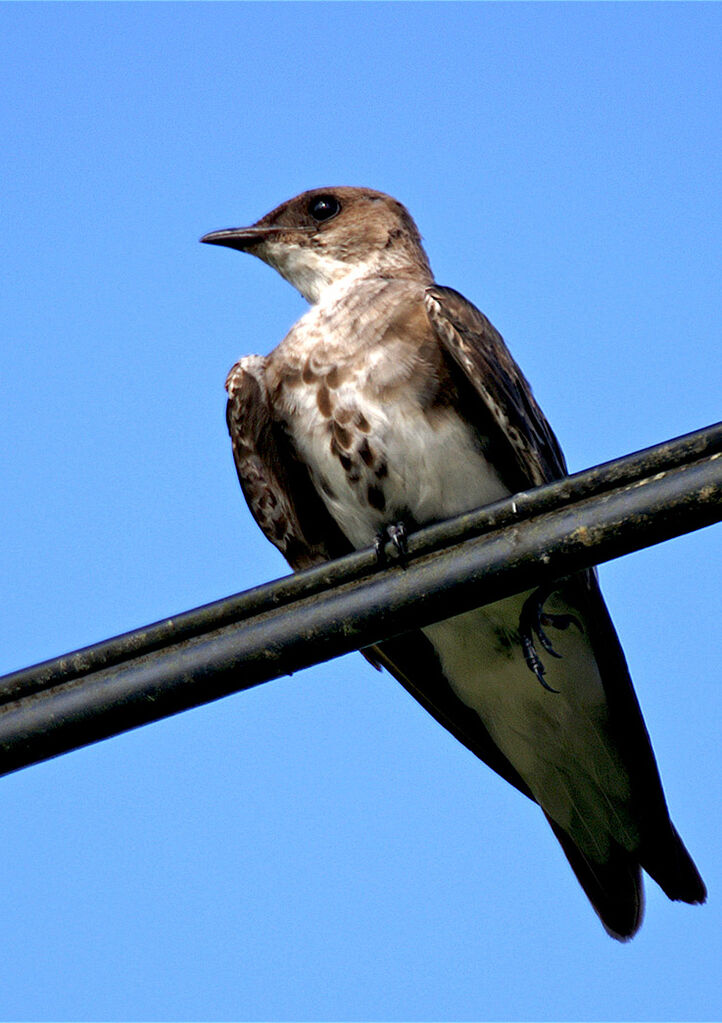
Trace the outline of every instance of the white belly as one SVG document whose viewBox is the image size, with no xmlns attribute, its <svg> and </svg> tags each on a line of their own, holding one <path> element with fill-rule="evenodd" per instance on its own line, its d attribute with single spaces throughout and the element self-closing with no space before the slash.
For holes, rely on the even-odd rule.
<svg viewBox="0 0 722 1023">
<path fill-rule="evenodd" d="M 606 700 L 598 669 L 587 635 L 573 626 L 564 631 L 553 630 L 553 642 L 562 659 L 544 656 L 548 683 L 559 691 L 551 694 L 539 684 L 526 665 L 516 631 L 527 592 L 424 628 L 439 657 L 444 674 L 459 699 L 478 713 L 495 742 L 526 781 L 536 799 L 554 820 L 574 835 L 579 847 L 592 858 L 603 862 L 609 852 L 609 835 L 629 849 L 638 841 L 638 830 L 629 807 L 630 781 L 608 732 Z M 576 612 L 555 595 L 545 603 L 545 609 L 556 613 Z"/>
<path fill-rule="evenodd" d="M 525 593 L 424 628 L 436 651 L 445 677 L 463 703 L 478 714 L 494 740 L 523 777 L 545 810 L 573 835 L 586 855 L 604 860 L 609 835 L 630 849 L 637 839 L 628 804 L 629 781 L 608 734 L 604 692 L 587 633 L 572 627 L 554 632 L 553 641 L 563 659 L 544 658 L 554 695 L 543 689 L 525 663 L 519 637 L 520 615 Z M 424 407 L 422 390 L 407 378 L 407 388 L 388 386 L 389 366 L 403 370 L 402 354 L 384 349 L 381 371 L 372 355 L 346 368 L 344 379 L 325 383 L 333 371 L 330 359 L 285 389 L 281 414 L 330 514 L 356 548 L 370 546 L 384 526 L 409 519 L 422 526 L 504 498 L 510 492 L 483 453 L 474 432 L 449 406 Z M 555 595 L 544 606 L 553 613 L 577 613 Z"/>
<path fill-rule="evenodd" d="M 369 402 L 361 404 L 358 391 L 352 396 L 356 414 L 361 414 L 368 431 L 362 432 L 350 422 L 348 426 L 351 437 L 344 464 L 329 441 L 329 421 L 315 412 L 310 406 L 300 411 L 299 426 L 294 439 L 311 470 L 319 490 L 329 510 L 353 545 L 358 548 L 371 545 L 382 526 L 410 517 L 419 525 L 450 517 L 508 496 L 509 492 L 494 469 L 481 452 L 470 427 L 450 409 L 437 409 L 428 414 L 413 400 L 402 405 L 398 402 L 385 406 Z"/>
</svg>

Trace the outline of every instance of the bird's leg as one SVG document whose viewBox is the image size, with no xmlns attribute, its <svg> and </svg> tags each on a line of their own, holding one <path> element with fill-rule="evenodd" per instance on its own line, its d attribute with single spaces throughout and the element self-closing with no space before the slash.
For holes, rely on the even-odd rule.
<svg viewBox="0 0 722 1023">
<path fill-rule="evenodd" d="M 395 558 L 403 567 L 406 563 L 408 552 L 407 544 L 408 536 L 406 524 L 402 521 L 383 527 L 375 537 L 374 546 L 377 559 L 380 564 L 386 564 L 388 560 L 386 552 L 386 545 L 390 542 L 395 553 Z"/>
<path fill-rule="evenodd" d="M 537 588 L 525 601 L 520 616 L 519 633 L 526 664 L 544 688 L 552 692 L 558 692 L 545 681 L 545 668 L 537 653 L 534 636 L 536 636 L 544 649 L 555 658 L 561 658 L 545 631 L 544 626 L 557 628 L 563 630 L 573 624 L 577 626 L 581 632 L 583 628 L 578 618 L 570 614 L 553 614 L 544 612 L 543 605 L 555 590 L 551 586 Z"/>
<path fill-rule="evenodd" d="M 545 668 L 536 651 L 533 636 L 531 632 L 526 632 L 520 629 L 520 636 L 522 649 L 527 666 L 535 676 L 544 689 L 553 693 L 558 693 L 559 691 L 550 686 L 545 679 Z"/>
</svg>

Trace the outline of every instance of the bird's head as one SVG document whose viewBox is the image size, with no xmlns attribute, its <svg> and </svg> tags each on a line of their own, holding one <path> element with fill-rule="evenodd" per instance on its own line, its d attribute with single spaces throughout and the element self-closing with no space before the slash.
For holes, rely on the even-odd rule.
<svg viewBox="0 0 722 1023">
<path fill-rule="evenodd" d="M 201 238 L 201 242 L 222 245 L 251 253 L 273 267 L 312 303 L 318 302 L 326 287 L 351 276 L 406 276 L 431 282 L 432 276 L 416 225 L 403 205 L 384 193 L 356 187 L 334 187 L 307 191 L 280 205 L 249 227 L 224 229 L 207 234 Z"/>
</svg>

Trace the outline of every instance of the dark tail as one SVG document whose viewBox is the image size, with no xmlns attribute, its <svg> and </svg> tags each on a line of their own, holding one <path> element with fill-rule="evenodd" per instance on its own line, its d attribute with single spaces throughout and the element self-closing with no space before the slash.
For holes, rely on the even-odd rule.
<svg viewBox="0 0 722 1023">
<path fill-rule="evenodd" d="M 564 852 L 579 882 L 608 933 L 618 941 L 627 941 L 636 933 L 642 922 L 644 910 L 644 893 L 640 867 L 637 858 L 618 845 L 614 845 L 607 861 L 602 864 L 594 862 L 585 857 L 567 833 L 546 814 L 550 825 Z"/>
<path fill-rule="evenodd" d="M 706 901 L 706 888 L 693 861 L 670 819 L 653 751 L 621 647 L 595 577 L 587 574 L 585 587 L 577 587 L 577 595 L 607 695 L 609 719 L 615 747 L 622 757 L 629 773 L 635 815 L 641 838 L 638 848 L 628 851 L 613 842 L 608 862 L 601 864 L 586 859 L 575 846 L 569 836 L 550 820 L 551 825 L 577 877 L 608 932 L 619 940 L 629 940 L 641 924 L 644 898 L 640 868 L 644 869 L 659 885 L 669 898 L 694 904 Z"/>
<path fill-rule="evenodd" d="M 644 895 L 641 866 L 650 874 L 670 899 L 696 904 L 704 902 L 706 898 L 706 888 L 693 861 L 670 821 L 667 840 L 655 843 L 653 849 L 631 852 L 614 843 L 608 860 L 602 864 L 594 862 L 583 855 L 568 834 L 547 815 L 547 819 L 565 854 L 578 880 L 608 933 L 617 940 L 626 941 L 633 937 L 641 925 L 644 909 Z"/>
<path fill-rule="evenodd" d="M 642 866 L 657 883 L 670 899 L 695 904 L 705 903 L 707 890 L 694 862 L 670 820 L 668 836 L 664 841 L 646 842 L 640 853 L 640 861 Z"/>
</svg>

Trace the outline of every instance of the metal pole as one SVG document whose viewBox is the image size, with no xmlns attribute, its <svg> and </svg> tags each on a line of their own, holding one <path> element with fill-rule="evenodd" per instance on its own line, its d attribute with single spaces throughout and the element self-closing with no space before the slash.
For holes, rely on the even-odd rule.
<svg viewBox="0 0 722 1023">
<path fill-rule="evenodd" d="M 292 604 L 296 600 L 360 578 L 378 568 L 375 553 L 371 549 L 355 553 L 331 563 L 266 584 L 180 614 L 48 661 L 0 677 L 0 704 L 58 685 L 87 674 L 151 652 L 270 609 Z M 409 538 L 409 560 L 468 538 L 520 522 L 543 511 L 550 511 L 587 496 L 641 480 L 722 451 L 722 422 L 575 474 L 561 480 L 421 530 Z"/>
<path fill-rule="evenodd" d="M 392 566 L 379 571 L 372 553 L 359 553 L 332 565 L 188 613 L 193 628 L 173 631 L 173 619 L 131 634 L 130 646 L 124 636 L 109 642 L 116 661 L 100 666 L 96 653 L 85 654 L 89 671 L 80 675 L 83 652 L 41 665 L 33 688 L 33 669 L 0 679 L 6 702 L 0 706 L 0 774 L 8 772 L 373 643 L 710 524 L 722 519 L 722 454 L 717 450 L 685 465 L 678 449 L 671 469 L 649 475 L 650 458 L 630 456 L 645 476 L 633 479 L 620 468 L 625 460 L 561 481 L 470 516 L 426 530 L 420 541 L 412 540 L 409 567 Z M 451 545 L 437 550 L 436 543 L 451 532 Z M 509 516 L 516 517 L 514 525 L 498 528 Z M 698 457 L 701 434 L 690 450 Z M 142 641 L 150 631 L 154 641 L 144 647 Z M 558 506 L 563 492 L 568 503 Z"/>
</svg>

